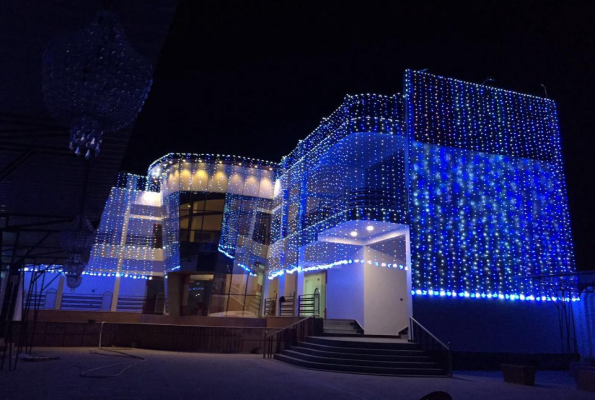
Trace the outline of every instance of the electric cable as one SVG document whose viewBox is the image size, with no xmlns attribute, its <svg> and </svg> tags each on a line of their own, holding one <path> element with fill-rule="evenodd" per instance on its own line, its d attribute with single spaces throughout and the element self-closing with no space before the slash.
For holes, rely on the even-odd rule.
<svg viewBox="0 0 595 400">
<path fill-rule="evenodd" d="M 119 349 L 112 348 L 112 349 L 103 348 L 102 343 L 102 334 L 105 321 L 102 321 L 100 329 L 98 348 L 90 351 L 91 354 L 116 357 L 130 358 L 136 360 L 133 361 L 111 364 L 82 371 L 79 375 L 86 378 L 107 378 L 119 376 L 132 367 L 147 361 L 145 358 L 135 355 L 127 353 Z M 113 368 L 120 366 L 126 366 L 117 373 L 108 375 L 88 375 L 93 372 Z M 105 354 L 107 353 L 115 353 L 113 354 Z"/>
</svg>

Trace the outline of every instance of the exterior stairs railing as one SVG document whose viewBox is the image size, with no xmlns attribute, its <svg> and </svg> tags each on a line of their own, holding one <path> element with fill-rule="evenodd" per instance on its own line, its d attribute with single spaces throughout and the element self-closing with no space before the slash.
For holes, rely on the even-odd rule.
<svg viewBox="0 0 595 400">
<path fill-rule="evenodd" d="M 452 353 L 450 347 L 450 341 L 447 345 L 441 341 L 426 328 L 411 316 L 409 319 L 409 328 L 408 332 L 409 336 L 409 341 L 415 343 L 423 350 L 432 355 L 435 359 L 439 361 L 441 367 L 447 371 L 448 377 L 452 377 Z"/>
</svg>

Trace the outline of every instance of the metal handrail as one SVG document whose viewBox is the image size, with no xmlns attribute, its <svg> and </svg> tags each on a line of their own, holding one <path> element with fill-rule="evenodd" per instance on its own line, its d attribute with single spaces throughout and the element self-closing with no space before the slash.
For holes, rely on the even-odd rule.
<svg viewBox="0 0 595 400">
<path fill-rule="evenodd" d="M 288 313 L 291 317 L 295 315 L 295 291 L 292 295 L 284 296 L 279 296 L 277 303 L 278 301 L 279 316 L 287 316 Z M 286 300 L 282 302 L 281 301 L 282 297 Z M 286 312 L 289 311 L 291 312 Z"/>
<path fill-rule="evenodd" d="M 434 335 L 418 321 L 412 317 L 410 317 L 410 320 L 416 324 L 418 326 L 430 336 L 443 347 L 448 350 L 450 350 L 450 347 L 444 343 Z M 414 331 L 410 329 L 412 333 Z"/>
<path fill-rule="evenodd" d="M 423 346 L 420 339 L 416 337 L 414 326 L 418 327 L 436 343 L 446 351 L 447 355 L 446 366 L 448 377 L 452 377 L 452 352 L 450 346 L 451 343 L 446 344 L 439 339 L 418 321 L 412 317 L 409 317 L 409 339 L 413 342 Z"/>
<path fill-rule="evenodd" d="M 354 319 L 355 323 L 359 329 L 360 331 L 361 329 L 362 334 L 365 334 L 365 331 L 362 324 L 356 319 Z"/>
<path fill-rule="evenodd" d="M 302 316 L 304 314 L 311 312 L 313 316 L 320 316 L 320 295 L 318 292 L 313 294 L 303 295 L 298 296 L 298 316 Z M 305 301 L 310 301 L 311 299 L 311 304 L 306 304 Z M 306 307 L 311 306 L 312 307 Z"/>
<path fill-rule="evenodd" d="M 277 307 L 278 301 L 277 297 L 268 297 L 270 298 L 265 298 L 264 303 L 263 316 L 277 316 Z"/>
<path fill-rule="evenodd" d="M 274 354 L 279 353 L 285 349 L 285 347 L 295 345 L 313 333 L 313 326 L 314 316 L 309 316 L 311 317 L 304 318 L 286 327 L 270 334 L 265 330 L 263 334 L 263 359 L 269 358 L 273 358 Z"/>
</svg>

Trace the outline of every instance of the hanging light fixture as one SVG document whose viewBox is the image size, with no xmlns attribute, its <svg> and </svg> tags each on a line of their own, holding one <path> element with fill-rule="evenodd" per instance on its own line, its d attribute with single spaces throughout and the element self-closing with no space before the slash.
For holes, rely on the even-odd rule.
<svg viewBox="0 0 595 400">
<path fill-rule="evenodd" d="M 60 243 L 64 251 L 68 254 L 68 258 L 63 264 L 63 271 L 67 279 L 67 285 L 71 288 L 76 288 L 81 284 L 82 280 L 81 276 L 87 265 L 91 249 L 94 243 L 95 237 L 95 231 L 87 218 L 82 214 L 75 218 L 71 228 L 61 231 Z"/>
<path fill-rule="evenodd" d="M 70 128 L 70 147 L 78 155 L 85 154 L 86 158 L 90 158 L 99 152 L 103 133 L 107 131 L 115 131 L 131 123 L 141 109 L 148 95 L 152 82 L 152 66 L 131 47 L 123 31 L 117 14 L 110 11 L 100 11 L 88 27 L 72 34 L 52 41 L 43 53 L 43 90 L 46 104 L 53 118 Z"/>
</svg>

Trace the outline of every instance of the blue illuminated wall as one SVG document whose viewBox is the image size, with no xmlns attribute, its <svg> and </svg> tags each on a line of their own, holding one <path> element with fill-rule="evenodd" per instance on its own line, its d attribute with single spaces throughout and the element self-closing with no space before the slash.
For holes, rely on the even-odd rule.
<svg viewBox="0 0 595 400">
<path fill-rule="evenodd" d="M 246 274 L 265 274 L 270 278 L 293 272 L 328 268 L 364 261 L 353 255 L 351 244 L 330 243 L 324 235 L 343 227 L 358 230 L 357 222 L 376 222 L 410 227 L 412 291 L 415 296 L 427 296 L 550 301 L 557 296 L 533 283 L 532 276 L 575 271 L 556 107 L 554 101 L 414 71 L 404 72 L 404 96 L 370 94 L 346 96 L 343 103 L 278 164 L 260 160 L 209 154 L 169 154 L 150 165 L 148 178 L 129 175 L 111 192 L 101 224 L 88 273 L 149 277 L 180 269 L 180 192 L 226 193 L 224 217 L 218 250 Z M 154 227 L 163 224 L 162 245 L 156 246 Z M 378 264 L 405 268 L 394 256 L 394 262 L 382 261 Z M 122 234 L 125 224 L 129 234 Z"/>
<path fill-rule="evenodd" d="M 393 223 L 405 223 L 407 219 L 406 187 L 404 182 L 406 140 L 403 129 L 403 104 L 401 95 L 390 95 L 363 94 L 346 96 L 342 105 L 328 117 L 288 155 L 282 159 L 275 184 L 272 209 L 272 241 L 269 258 L 269 277 L 302 270 L 326 269 L 352 261 L 346 254 L 350 251 L 336 246 L 312 247 L 309 255 L 304 252 L 305 247 L 316 242 L 319 234 L 349 221 L 379 221 Z"/>
<path fill-rule="evenodd" d="M 412 283 L 414 294 L 444 296 L 549 300 L 551 295 L 533 283 L 529 276 L 574 271 L 572 244 L 555 103 L 550 100 L 408 70 L 405 74 L 405 93 L 409 159 L 410 219 L 412 255 Z"/>
</svg>

